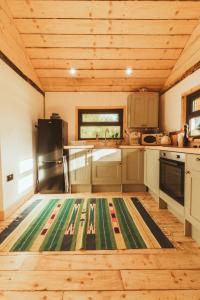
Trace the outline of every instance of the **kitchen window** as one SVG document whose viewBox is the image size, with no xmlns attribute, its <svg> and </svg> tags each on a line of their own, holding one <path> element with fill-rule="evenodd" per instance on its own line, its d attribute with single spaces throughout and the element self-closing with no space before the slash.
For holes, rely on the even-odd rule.
<svg viewBox="0 0 200 300">
<path fill-rule="evenodd" d="M 186 112 L 187 122 L 189 125 L 189 135 L 192 136 L 200 136 L 200 90 L 197 91 L 187 96 L 187 107 Z"/>
<path fill-rule="evenodd" d="M 97 138 L 102 139 L 106 137 L 110 139 L 122 139 L 123 135 L 123 109 L 78 109 L 78 140 L 93 140 Z"/>
</svg>

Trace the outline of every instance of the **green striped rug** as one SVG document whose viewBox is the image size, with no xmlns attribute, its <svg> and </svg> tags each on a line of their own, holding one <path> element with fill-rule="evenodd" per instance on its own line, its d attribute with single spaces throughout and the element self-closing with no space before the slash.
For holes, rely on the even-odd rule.
<svg viewBox="0 0 200 300">
<path fill-rule="evenodd" d="M 6 227 L 0 234 L 0 251 L 63 251 L 86 250 L 105 250 L 126 249 L 149 248 L 173 248 L 173 245 L 150 216 L 138 198 L 132 197 L 116 198 L 118 197 L 109 197 L 107 198 L 77 198 L 42 200 L 36 200 L 24 209 L 19 216 Z"/>
</svg>

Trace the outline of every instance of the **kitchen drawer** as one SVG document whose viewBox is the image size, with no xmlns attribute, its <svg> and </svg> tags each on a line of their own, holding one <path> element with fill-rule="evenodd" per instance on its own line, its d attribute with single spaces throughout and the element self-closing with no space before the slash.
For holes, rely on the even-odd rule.
<svg viewBox="0 0 200 300">
<path fill-rule="evenodd" d="M 200 171 L 200 155 L 198 155 L 188 154 L 186 160 L 186 165 L 187 169 L 196 170 L 196 171 Z"/>
</svg>

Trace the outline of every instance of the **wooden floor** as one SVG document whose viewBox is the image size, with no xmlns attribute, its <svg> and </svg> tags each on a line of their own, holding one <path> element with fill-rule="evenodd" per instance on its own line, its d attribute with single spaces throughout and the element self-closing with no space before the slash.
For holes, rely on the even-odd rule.
<svg viewBox="0 0 200 300">
<path fill-rule="evenodd" d="M 133 250 L 99 251 L 58 252 L 34 253 L 0 253 L 0 299 L 13 300 L 96 300 L 117 300 L 121 299 L 132 300 L 200 300 L 200 247 L 190 238 L 183 236 L 183 226 L 171 213 L 166 210 L 159 210 L 156 203 L 148 193 L 133 193 L 137 195 L 154 219 L 174 244 L 176 248 L 172 249 L 149 249 Z M 4 228 L 15 216 L 12 216 L 9 220 L 0 223 L 0 229 Z"/>
</svg>

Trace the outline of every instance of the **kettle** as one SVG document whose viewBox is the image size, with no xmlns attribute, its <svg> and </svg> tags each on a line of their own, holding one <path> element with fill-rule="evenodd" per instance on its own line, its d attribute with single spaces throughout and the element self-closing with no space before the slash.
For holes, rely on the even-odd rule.
<svg viewBox="0 0 200 300">
<path fill-rule="evenodd" d="M 168 134 L 164 134 L 161 138 L 161 142 L 160 140 L 161 145 L 170 145 L 171 143 L 171 139 Z"/>
</svg>

